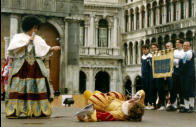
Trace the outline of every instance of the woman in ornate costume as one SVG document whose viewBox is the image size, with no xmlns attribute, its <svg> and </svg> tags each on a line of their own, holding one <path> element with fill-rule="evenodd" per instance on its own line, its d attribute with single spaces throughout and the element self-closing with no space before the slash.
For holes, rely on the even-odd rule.
<svg viewBox="0 0 196 127">
<path fill-rule="evenodd" d="M 6 117 L 9 118 L 44 117 L 48 117 L 52 114 L 50 103 L 51 98 L 53 98 L 53 90 L 52 86 L 49 81 L 49 73 L 44 64 L 42 60 L 46 57 L 49 57 L 53 51 L 61 50 L 59 46 L 50 47 L 41 37 L 35 34 L 38 30 L 40 26 L 40 20 L 35 16 L 28 16 L 23 20 L 22 25 L 23 33 L 16 34 L 11 41 L 8 48 L 8 55 L 13 57 L 13 63 L 12 68 L 9 75 L 8 86 L 6 94 L 6 98 L 5 102 L 6 106 Z"/>
<path fill-rule="evenodd" d="M 78 120 L 87 122 L 91 121 L 95 122 L 96 121 L 115 121 L 119 120 L 123 121 L 127 120 L 134 121 L 141 121 L 144 113 L 144 104 L 145 92 L 142 90 L 138 91 L 135 96 L 130 99 L 126 101 L 124 95 L 120 94 L 122 93 L 114 92 L 110 92 L 105 94 L 100 92 L 92 93 L 88 90 L 84 92 L 84 95 L 90 105 L 87 106 L 79 112 L 76 115 L 78 119 Z"/>
</svg>

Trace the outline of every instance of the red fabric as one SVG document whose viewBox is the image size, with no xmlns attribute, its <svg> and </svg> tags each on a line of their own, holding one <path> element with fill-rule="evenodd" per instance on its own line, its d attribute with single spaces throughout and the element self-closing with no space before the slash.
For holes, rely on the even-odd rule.
<svg viewBox="0 0 196 127">
<path fill-rule="evenodd" d="M 25 59 L 25 61 L 18 73 L 13 76 L 14 77 L 18 77 L 22 79 L 27 78 L 44 78 L 44 76 L 43 76 L 39 66 L 37 62 L 35 61 L 33 65 L 28 64 L 28 63 Z"/>
<path fill-rule="evenodd" d="M 100 121 L 117 121 L 117 119 L 113 117 L 113 115 L 108 112 L 97 112 L 96 117 L 97 115 L 97 120 Z"/>
<path fill-rule="evenodd" d="M 5 92 L 5 81 L 4 83 L 5 77 L 3 77 L 4 69 L 8 64 L 9 62 L 9 56 L 6 60 L 6 63 L 4 65 L 2 70 L 1 71 L 1 92 Z"/>
<path fill-rule="evenodd" d="M 11 92 L 9 96 L 9 99 L 13 99 L 28 100 L 41 100 L 48 99 L 48 94 L 46 92 L 42 93 L 25 93 Z"/>
</svg>

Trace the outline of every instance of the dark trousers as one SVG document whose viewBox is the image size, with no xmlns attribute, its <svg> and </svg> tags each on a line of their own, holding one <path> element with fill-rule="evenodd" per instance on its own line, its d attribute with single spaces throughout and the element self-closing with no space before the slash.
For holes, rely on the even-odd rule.
<svg viewBox="0 0 196 127">
<path fill-rule="evenodd" d="M 142 85 L 143 89 L 145 92 L 145 102 L 144 100 L 145 105 L 148 105 L 148 103 L 151 104 L 152 102 L 151 101 L 150 88 L 151 82 L 149 78 L 147 77 L 143 77 L 142 80 Z"/>
<path fill-rule="evenodd" d="M 174 72 L 172 76 L 173 80 L 172 87 L 171 85 L 170 92 L 170 100 L 171 104 L 175 104 L 173 103 L 175 102 L 177 98 L 177 94 L 179 94 L 179 104 L 184 104 L 183 89 L 182 83 L 182 79 L 180 78 L 182 78 L 180 74 L 180 70 L 178 68 L 174 68 Z"/>
<path fill-rule="evenodd" d="M 156 85 L 157 79 L 152 79 L 152 81 L 150 89 L 151 101 L 154 106 L 156 106 L 157 94 L 157 86 Z"/>
<path fill-rule="evenodd" d="M 164 83 L 164 78 L 157 78 L 156 80 L 156 84 L 159 98 L 159 102 L 160 106 L 165 106 L 165 96 Z"/>
</svg>

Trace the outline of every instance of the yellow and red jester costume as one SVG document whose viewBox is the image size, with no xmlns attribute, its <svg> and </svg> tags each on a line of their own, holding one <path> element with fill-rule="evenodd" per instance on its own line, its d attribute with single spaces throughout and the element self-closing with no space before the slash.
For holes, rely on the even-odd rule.
<svg viewBox="0 0 196 127">
<path fill-rule="evenodd" d="M 105 94 L 100 92 L 92 93 L 91 91 L 87 90 L 84 93 L 85 98 L 88 100 L 88 104 L 93 104 L 95 109 L 93 113 L 90 115 L 88 115 L 88 118 L 80 118 L 80 121 L 86 121 L 84 122 L 93 121 L 109 121 L 122 120 L 126 120 L 128 113 L 128 109 L 129 101 L 131 100 L 126 101 L 124 95 L 118 92 L 114 91 L 115 92 L 110 92 Z M 136 95 L 132 98 L 132 102 L 138 102 L 143 104 L 144 102 L 145 94 L 143 90 L 141 90 L 136 93 Z"/>
</svg>

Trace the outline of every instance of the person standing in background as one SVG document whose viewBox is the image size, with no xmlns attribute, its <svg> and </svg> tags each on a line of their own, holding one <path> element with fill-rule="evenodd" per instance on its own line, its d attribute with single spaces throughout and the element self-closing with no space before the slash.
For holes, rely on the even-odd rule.
<svg viewBox="0 0 196 127">
<path fill-rule="evenodd" d="M 12 67 L 13 59 L 8 56 L 7 58 L 8 64 L 4 67 L 4 71 L 2 76 L 4 77 L 4 88 L 6 94 L 8 82 L 9 76 L 9 72 L 10 72 Z"/>
<path fill-rule="evenodd" d="M 182 92 L 181 85 L 182 87 L 181 79 L 180 79 L 182 74 L 181 65 L 180 67 L 179 62 L 184 56 L 182 45 L 183 45 L 183 40 L 179 39 L 177 39 L 176 42 L 176 48 L 178 48 L 174 50 L 174 70 L 172 76 L 173 81 L 173 85 L 171 89 L 170 90 L 170 105 L 167 106 L 166 110 L 169 111 L 176 111 L 177 109 L 177 94 L 179 94 L 180 101 L 180 105 L 183 105 L 184 104 L 184 100 L 182 98 Z"/>
<path fill-rule="evenodd" d="M 146 95 L 144 103 L 145 105 L 145 109 L 153 109 L 152 102 L 151 92 L 152 71 L 152 55 L 153 54 L 149 53 L 149 46 L 147 45 L 143 45 L 142 48 L 142 54 L 143 52 L 142 59 L 141 72 L 142 76 L 141 74 L 142 89 L 145 91 Z"/>
<path fill-rule="evenodd" d="M 166 104 L 166 109 L 167 111 L 167 107 L 171 105 L 170 99 L 170 95 L 173 87 L 173 82 L 172 77 L 165 77 L 164 80 L 164 89 L 166 97 L 166 101 L 167 99 L 166 103 L 167 105 Z M 171 42 L 167 42 L 165 46 L 166 53 L 167 51 L 168 50 L 172 50 L 173 48 L 173 43 Z"/>
<path fill-rule="evenodd" d="M 4 57 L 1 61 L 1 99 L 4 100 L 5 99 L 5 95 L 4 82 L 5 77 L 3 76 L 5 65 L 6 67 L 6 60 Z"/>
<path fill-rule="evenodd" d="M 182 84 L 181 85 L 182 91 L 182 95 L 184 99 L 184 104 L 185 104 L 180 110 L 181 113 L 188 112 L 194 112 L 194 105 L 195 89 L 195 71 L 194 54 L 194 53 L 191 49 L 191 45 L 189 41 L 185 41 L 183 44 L 184 56 L 182 60 L 180 61 L 182 65 L 182 69 L 183 75 L 181 75 L 181 80 Z"/>
</svg>

